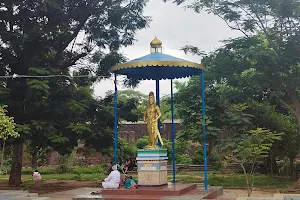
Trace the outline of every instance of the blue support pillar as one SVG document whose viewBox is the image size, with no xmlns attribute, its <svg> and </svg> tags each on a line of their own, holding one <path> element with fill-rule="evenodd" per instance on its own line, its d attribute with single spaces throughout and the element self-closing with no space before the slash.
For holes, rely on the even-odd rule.
<svg viewBox="0 0 300 200">
<path fill-rule="evenodd" d="M 207 163 L 207 156 L 206 137 L 206 129 L 205 112 L 205 91 L 204 76 L 204 72 L 202 69 L 201 78 L 201 86 L 202 108 L 202 115 L 203 131 L 203 135 L 204 143 L 203 141 L 204 157 L 204 183 L 205 189 L 207 192 L 208 188 L 208 180 Z"/>
<path fill-rule="evenodd" d="M 159 80 L 156 80 L 156 103 L 160 108 L 160 93 Z M 158 129 L 161 134 L 161 122 L 159 119 L 158 124 Z M 161 147 L 161 144 L 159 140 L 158 141 L 157 145 Z"/>
<path fill-rule="evenodd" d="M 172 158 L 173 174 L 173 183 L 176 183 L 176 165 L 175 148 L 175 135 L 174 118 L 174 108 L 173 91 L 173 79 L 171 79 L 171 107 L 172 123 Z"/>
<path fill-rule="evenodd" d="M 114 143 L 114 161 L 113 163 L 114 165 L 117 164 L 117 152 L 118 136 L 118 124 L 117 107 L 118 98 L 117 87 L 117 76 L 115 73 L 115 78 L 114 83 L 115 87 L 114 96 L 114 141 L 113 139 Z"/>
</svg>

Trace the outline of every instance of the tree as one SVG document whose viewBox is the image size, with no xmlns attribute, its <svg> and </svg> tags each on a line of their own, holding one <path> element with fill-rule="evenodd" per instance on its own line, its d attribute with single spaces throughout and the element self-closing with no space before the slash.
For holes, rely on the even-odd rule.
<svg viewBox="0 0 300 200">
<path fill-rule="evenodd" d="M 260 102 L 255 101 L 251 100 L 253 101 L 249 101 L 249 106 L 248 113 L 256 117 L 252 119 L 254 125 L 260 127 L 264 127 L 269 130 L 273 132 L 278 132 L 282 133 L 281 140 L 274 143 L 272 147 L 269 155 L 265 164 L 266 169 L 261 169 L 259 170 L 265 172 L 270 172 L 271 174 L 278 173 L 277 160 L 287 158 L 289 159 L 289 172 L 288 172 L 291 176 L 296 174 L 294 166 L 294 161 L 299 152 L 300 135 L 296 120 L 293 116 L 278 112 L 278 105 L 273 105 L 266 101 Z M 264 166 L 259 166 L 261 168 Z"/>
<path fill-rule="evenodd" d="M 247 112 L 255 117 L 252 123 L 254 127 L 264 127 L 270 130 L 284 133 L 280 142 L 276 142 L 267 160 L 270 160 L 265 165 L 271 173 L 276 172 L 276 157 L 288 156 L 290 161 L 290 168 L 293 169 L 293 161 L 299 150 L 298 144 L 299 138 L 299 128 L 295 127 L 295 120 L 292 119 L 290 113 L 282 103 L 282 99 L 286 99 L 286 95 L 282 92 L 272 87 L 269 83 L 267 74 L 273 73 L 270 69 L 267 71 L 260 71 L 258 64 L 261 58 L 257 54 L 263 54 L 266 42 L 265 38 L 260 34 L 256 35 L 248 38 L 239 38 L 226 41 L 225 45 L 203 58 L 203 64 L 208 68 L 207 75 L 208 79 L 212 79 L 216 83 L 221 83 L 222 99 L 227 101 L 225 106 L 230 108 L 230 104 L 235 103 L 248 103 L 250 111 Z M 294 148 L 285 148 L 292 146 Z M 283 148 L 287 151 L 282 151 Z"/>
<path fill-rule="evenodd" d="M 15 130 L 16 126 L 16 122 L 15 124 L 13 117 L 6 116 L 8 111 L 6 110 L 7 106 L 3 105 L 5 106 L 0 106 L 0 138 L 4 140 L 6 140 L 10 137 L 12 137 L 16 138 L 20 136 Z"/>
<path fill-rule="evenodd" d="M 171 102 L 171 97 L 166 95 L 166 96 L 161 97 L 160 102 L 160 107 L 162 115 L 161 119 L 162 123 L 164 120 L 168 120 L 172 119 Z M 177 106 L 176 101 L 173 102 L 174 110 L 174 119 L 180 119 L 178 112 L 178 110 Z"/>
<path fill-rule="evenodd" d="M 89 0 L 48 0 L 41 2 L 29 0 L 21 1 L 4 0 L 1 4 L 0 15 L 0 21 L 2 25 L 0 29 L 0 56 L 1 76 L 10 75 L 17 77 L 21 75 L 33 75 L 48 76 L 53 74 L 62 76 L 56 79 L 38 78 L 29 79 L 27 78 L 5 79 L 1 81 L 0 98 L 2 102 L 8 105 L 9 116 L 14 116 L 15 122 L 19 125 L 18 130 L 22 137 L 14 141 L 13 159 L 9 183 L 17 186 L 21 184 L 21 174 L 23 143 L 30 131 L 30 124 L 33 120 L 37 121 L 45 108 L 44 102 L 49 106 L 48 101 L 55 107 L 60 100 L 55 99 L 64 96 L 65 91 L 68 91 L 69 79 L 62 77 L 70 75 L 69 71 L 70 67 L 80 68 L 81 74 L 90 75 L 90 81 L 101 80 L 101 76 L 109 76 L 108 68 L 125 60 L 123 56 L 118 53 L 119 48 L 133 44 L 135 32 L 145 27 L 149 23 L 149 18 L 143 15 L 143 9 L 146 1 L 137 1 Z M 48 117 L 47 123 L 53 121 L 52 126 L 49 126 L 50 130 L 54 126 L 56 130 L 66 124 L 58 122 L 55 113 Z M 49 135 L 59 143 L 68 140 L 64 137 L 60 137 L 55 130 Z M 76 124 L 76 129 L 86 129 L 86 124 Z M 69 126 L 69 131 L 74 134 L 74 126 Z M 78 41 L 79 35 L 84 35 L 84 40 Z M 37 94 L 32 91 L 40 90 Z M 39 101 L 39 108 L 35 107 Z M 57 113 L 62 114 L 63 109 Z"/>
<path fill-rule="evenodd" d="M 174 0 L 178 4 L 185 2 L 188 4 L 188 8 L 192 9 L 196 12 L 206 11 L 215 15 L 224 20 L 231 29 L 241 31 L 247 39 L 244 40 L 252 39 L 254 34 L 260 33 L 264 39 L 262 43 L 250 47 L 251 57 L 256 58 L 256 62 L 252 63 L 255 70 L 263 77 L 264 83 L 270 91 L 274 91 L 280 102 L 294 115 L 297 120 L 300 129 L 300 101 L 299 97 L 300 77 L 299 55 L 300 29 L 299 30 L 300 19 L 298 10 L 299 8 L 299 1 L 289 0 L 264 1 L 260 0 L 232 0 L 228 1 L 210 0 L 195 0 L 191 4 L 189 0 Z M 186 50 L 193 50 L 193 52 L 199 52 L 198 48 L 188 46 Z"/>
<path fill-rule="evenodd" d="M 131 110 L 128 112 L 126 113 L 131 113 L 131 114 L 133 118 L 129 121 L 134 121 L 143 120 L 143 115 L 147 105 L 148 100 L 148 96 L 138 91 L 132 90 L 122 90 L 118 92 L 118 99 L 119 103 L 117 104 L 121 104 L 132 105 Z"/>
<path fill-rule="evenodd" d="M 3 170 L 3 160 L 4 156 L 5 144 L 6 140 L 10 137 L 16 138 L 20 136 L 15 130 L 16 126 L 16 124 L 14 121 L 13 117 L 6 116 L 8 111 L 6 110 L 7 106 L 0 106 L 0 137 L 3 141 L 3 143 L 1 155 L 1 169 L 0 173 L 2 174 Z"/>
<path fill-rule="evenodd" d="M 253 190 L 254 182 L 254 174 L 257 168 L 258 164 L 264 160 L 268 155 L 272 145 L 276 140 L 280 140 L 280 135 L 272 132 L 266 129 L 260 128 L 256 128 L 258 129 L 249 130 L 247 135 L 243 135 L 237 140 L 231 141 L 233 142 L 228 142 L 223 150 L 229 154 L 226 157 L 227 159 L 235 162 L 239 164 L 243 171 L 245 178 L 249 198 Z"/>
<path fill-rule="evenodd" d="M 203 143 L 202 109 L 202 104 L 200 91 L 199 87 L 200 83 L 199 77 L 195 77 L 190 79 L 187 83 L 177 83 L 176 86 L 177 91 L 174 96 L 174 98 L 179 117 L 182 122 L 183 129 L 178 137 L 186 140 L 190 140 L 198 142 Z M 222 118 L 223 110 L 218 85 L 214 85 L 210 84 L 212 85 L 207 85 L 205 92 L 206 92 L 206 129 L 208 148 L 207 155 L 209 164 L 213 148 L 219 139 L 218 134 L 221 130 L 220 127 L 222 127 Z"/>
</svg>

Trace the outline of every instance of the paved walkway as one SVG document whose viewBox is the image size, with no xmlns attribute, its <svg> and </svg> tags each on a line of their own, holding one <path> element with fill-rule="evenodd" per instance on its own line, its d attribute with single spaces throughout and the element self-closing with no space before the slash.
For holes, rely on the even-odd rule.
<svg viewBox="0 0 300 200">
<path fill-rule="evenodd" d="M 98 190 L 98 191 L 101 189 L 97 188 L 80 188 L 76 189 L 70 190 L 58 192 L 45 194 L 41 195 L 38 196 L 43 197 L 50 197 L 50 200 L 72 200 L 72 197 L 79 195 L 84 195 L 89 194 Z"/>
<path fill-rule="evenodd" d="M 79 189 L 75 189 L 66 191 L 51 193 L 46 194 L 42 195 L 39 195 L 39 197 L 50 197 L 50 200 L 72 200 L 72 197 L 74 197 L 78 195 L 88 195 L 92 192 L 98 191 L 102 189 L 100 188 L 77 188 Z M 237 197 L 246 196 L 247 194 L 246 190 L 232 189 L 224 189 L 223 194 L 223 195 L 218 197 L 217 199 L 224 199 L 222 200 L 229 199 L 236 199 Z M 255 197 L 273 197 L 273 193 L 272 192 L 254 191 L 252 196 Z M 170 199 L 178 199 L 178 197 L 167 197 Z M 194 199 L 190 197 L 192 196 L 187 195 L 187 199 Z M 193 197 L 200 200 L 199 196 L 195 196 Z"/>
<path fill-rule="evenodd" d="M 36 193 L 29 193 L 25 191 L 21 190 L 0 190 L 0 200 L 33 200 L 47 200 L 50 198 L 46 197 L 38 197 L 38 194 Z"/>
</svg>

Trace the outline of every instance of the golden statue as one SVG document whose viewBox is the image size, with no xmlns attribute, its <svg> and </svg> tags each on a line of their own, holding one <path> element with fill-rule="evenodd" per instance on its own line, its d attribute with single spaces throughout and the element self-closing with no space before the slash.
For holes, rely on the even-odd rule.
<svg viewBox="0 0 300 200">
<path fill-rule="evenodd" d="M 157 137 L 162 145 L 163 145 L 163 142 L 160 134 L 158 128 L 158 121 L 161 117 L 161 112 L 159 106 L 156 105 L 155 100 L 154 94 L 155 93 L 151 92 L 149 94 L 149 103 L 144 113 L 144 120 L 147 124 L 147 130 L 149 137 L 149 144 L 144 148 L 147 149 L 153 149 L 160 148 L 157 144 L 156 146 L 157 141 Z"/>
</svg>

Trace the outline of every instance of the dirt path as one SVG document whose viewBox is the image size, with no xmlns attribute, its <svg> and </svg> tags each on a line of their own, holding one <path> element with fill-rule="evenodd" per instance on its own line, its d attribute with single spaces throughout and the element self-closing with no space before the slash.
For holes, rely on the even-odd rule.
<svg viewBox="0 0 300 200">
<path fill-rule="evenodd" d="M 38 181 L 33 184 L 30 188 L 13 188 L 9 186 L 6 184 L 0 184 L 0 190 L 4 190 L 23 189 L 29 189 L 31 193 L 45 194 L 50 193 L 62 191 L 65 191 L 74 189 L 87 187 L 90 188 L 100 188 L 100 182 L 96 181 L 85 181 L 65 180 L 46 180 L 44 181 Z"/>
<path fill-rule="evenodd" d="M 224 189 L 223 192 L 223 194 L 227 196 L 238 197 L 246 197 L 247 195 L 247 190 L 245 189 Z M 273 197 L 273 194 L 276 193 L 276 190 L 256 190 L 252 193 L 251 197 Z"/>
</svg>

